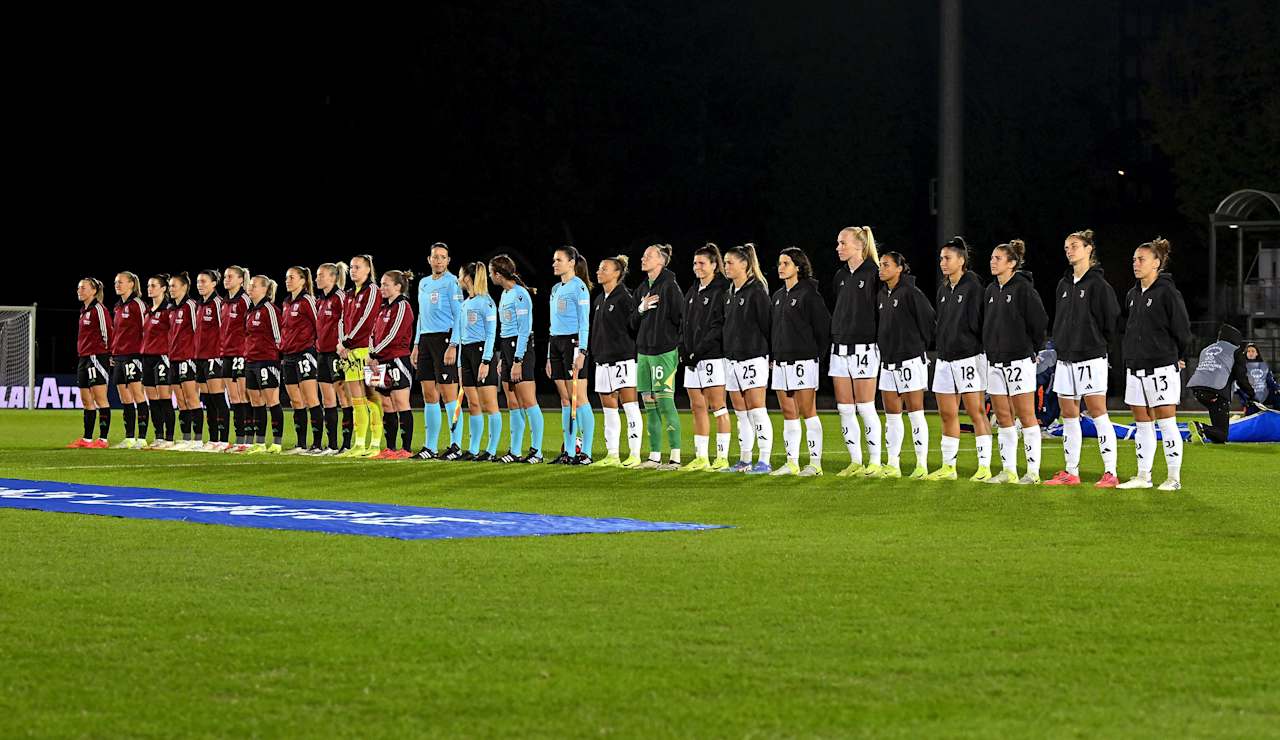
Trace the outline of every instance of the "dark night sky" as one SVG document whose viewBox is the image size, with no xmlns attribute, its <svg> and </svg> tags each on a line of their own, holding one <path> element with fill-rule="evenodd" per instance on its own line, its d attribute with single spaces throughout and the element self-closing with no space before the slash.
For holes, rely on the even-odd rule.
<svg viewBox="0 0 1280 740">
<path fill-rule="evenodd" d="M 65 39 L 46 56 L 54 84 L 30 84 L 34 168 L 20 205 L 40 221 L 40 243 L 82 251 L 74 260 L 38 254 L 40 280 L 20 283 L 12 302 L 73 309 L 75 280 L 86 271 L 107 282 L 120 267 L 144 274 L 240 263 L 279 277 L 286 266 L 374 253 L 378 268 L 425 268 L 425 245 L 446 240 L 460 259 L 511 251 L 534 284 L 548 283 L 551 249 L 571 239 L 592 260 L 622 251 L 634 256 L 654 240 L 673 243 L 682 282 L 691 250 L 707 239 L 725 246 L 754 240 L 770 260 L 782 246 L 801 245 L 823 269 L 834 265 L 834 234 L 845 224 L 871 224 L 884 245 L 907 253 L 927 284 L 932 282 L 935 221 L 929 210 L 929 182 L 936 169 L 938 38 L 936 2 L 725 2 L 497 0 L 472 6 L 437 2 L 423 17 L 374 30 L 333 23 L 326 32 L 299 31 L 292 40 L 192 36 Z M 1046 287 L 1062 271 L 1061 237 L 1087 225 L 1099 231 L 1113 284 L 1124 286 L 1131 247 L 1161 232 L 1181 246 L 1204 238 L 1179 212 L 1167 163 L 1159 156 L 1137 163 L 1143 124 L 1126 120 L 1121 52 L 1123 12 L 1141 2 L 1023 2 L 967 2 L 965 21 L 966 235 L 984 260 L 992 244 L 1017 236 L 1030 243 L 1030 267 Z M 72 326 L 72 314 L 42 313 L 39 371 L 70 368 L 73 352 L 50 350 Z M 1128 198 L 1115 170 L 1139 172 L 1144 182 Z M 1192 301 L 1204 290 L 1193 282 L 1182 285 Z"/>
</svg>

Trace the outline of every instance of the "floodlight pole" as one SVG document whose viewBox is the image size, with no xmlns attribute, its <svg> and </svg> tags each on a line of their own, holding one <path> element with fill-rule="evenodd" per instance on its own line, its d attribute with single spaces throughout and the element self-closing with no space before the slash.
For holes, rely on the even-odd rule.
<svg viewBox="0 0 1280 740">
<path fill-rule="evenodd" d="M 938 197 L 937 246 L 964 231 L 963 194 L 963 90 L 962 67 L 962 0 L 940 0 L 939 112 Z"/>
</svg>

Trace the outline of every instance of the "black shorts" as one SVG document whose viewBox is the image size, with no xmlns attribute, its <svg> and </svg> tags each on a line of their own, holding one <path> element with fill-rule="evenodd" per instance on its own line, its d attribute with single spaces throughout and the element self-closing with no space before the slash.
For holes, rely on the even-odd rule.
<svg viewBox="0 0 1280 740">
<path fill-rule="evenodd" d="M 381 392 L 389 393 L 393 391 L 404 390 L 411 388 L 414 375 L 406 356 L 390 360 L 378 362 L 378 369 L 373 373 L 374 387 Z"/>
<path fill-rule="evenodd" d="M 279 363 L 270 361 L 248 362 L 245 375 L 246 381 L 246 388 L 259 391 L 280 388 L 281 374 Z"/>
<path fill-rule="evenodd" d="M 515 359 L 515 354 L 518 337 L 498 338 L 498 346 L 502 360 L 501 381 L 508 384 L 512 383 L 511 370 Z M 533 337 L 530 335 L 526 347 L 526 351 L 522 359 L 521 382 L 535 381 L 537 371 Z"/>
<path fill-rule="evenodd" d="M 111 384 L 119 386 L 143 381 L 143 364 L 141 355 L 135 354 L 131 355 L 113 356 L 111 359 L 112 363 L 111 372 Z"/>
<path fill-rule="evenodd" d="M 336 352 L 320 352 L 319 356 L 318 379 L 320 383 L 330 384 L 344 381 L 345 363 Z"/>
<path fill-rule="evenodd" d="M 77 388 L 87 388 L 107 384 L 110 378 L 108 367 L 110 360 L 110 355 L 106 354 L 80 357 L 77 368 Z"/>
<path fill-rule="evenodd" d="M 224 376 L 223 362 L 223 358 L 204 358 L 195 360 L 197 367 L 197 382 L 205 384 L 212 379 L 220 379 Z"/>
<path fill-rule="evenodd" d="M 171 374 L 174 383 L 197 382 L 197 361 L 193 359 L 172 362 L 172 367 Z"/>
<path fill-rule="evenodd" d="M 569 380 L 575 358 L 577 343 L 577 334 L 571 335 L 551 336 L 549 346 L 549 356 L 551 367 L 551 377 L 555 380 Z"/>
<path fill-rule="evenodd" d="M 418 351 L 417 377 L 420 382 L 433 382 L 445 384 L 457 382 L 456 369 L 445 364 L 444 355 L 449 343 L 449 333 L 445 332 L 421 334 L 419 338 Z"/>
<path fill-rule="evenodd" d="M 245 369 L 246 365 L 244 357 L 227 356 L 222 358 L 222 377 L 227 380 L 237 380 L 246 377 Z"/>
<path fill-rule="evenodd" d="M 483 377 L 479 377 L 479 368 L 482 363 L 484 342 L 478 342 L 463 345 L 461 349 L 462 355 L 462 386 L 467 387 L 498 387 L 497 363 L 493 360 L 489 361 L 487 374 Z"/>
<path fill-rule="evenodd" d="M 283 380 L 286 385 L 294 385 L 307 380 L 314 380 L 318 379 L 319 364 L 317 355 L 314 349 L 309 349 L 299 353 L 289 354 L 284 355 L 282 366 L 283 372 Z"/>
<path fill-rule="evenodd" d="M 170 384 L 171 370 L 170 362 L 165 355 L 142 355 L 143 371 L 142 380 L 144 387 L 168 386 Z"/>
</svg>

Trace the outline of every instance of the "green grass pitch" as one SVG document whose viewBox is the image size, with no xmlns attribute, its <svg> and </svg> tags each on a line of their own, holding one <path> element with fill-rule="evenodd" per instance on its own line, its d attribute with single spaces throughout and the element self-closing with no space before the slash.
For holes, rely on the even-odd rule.
<svg viewBox="0 0 1280 740">
<path fill-rule="evenodd" d="M 835 416 L 824 416 L 828 476 L 817 480 L 591 469 L 229 456 L 189 453 L 59 449 L 79 433 L 79 413 L 0 411 L 0 477 L 467 508 L 728 524 L 727 530 L 418 542 L 0 509 L 0 737 L 380 736 L 661 737 L 1187 736 L 1280 736 L 1280 455 L 1274 445 L 1187 446 L 1182 492 L 1068 490 L 956 483 L 850 482 L 830 475 L 846 462 Z M 1100 466 L 1094 440 L 1085 440 L 1084 476 L 1096 481 Z M 1050 476 L 1062 463 L 1061 444 L 1047 440 L 1043 473 Z M 1132 442 L 1122 442 L 1121 479 L 1134 472 Z M 973 472 L 972 438 L 962 440 L 961 474 Z"/>
</svg>

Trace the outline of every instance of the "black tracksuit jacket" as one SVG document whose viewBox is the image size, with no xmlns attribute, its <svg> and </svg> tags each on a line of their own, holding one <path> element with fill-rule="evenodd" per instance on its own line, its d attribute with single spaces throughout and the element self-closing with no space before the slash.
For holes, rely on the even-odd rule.
<svg viewBox="0 0 1280 740">
<path fill-rule="evenodd" d="M 916 287 L 915 276 L 903 275 L 894 289 L 890 290 L 887 284 L 882 283 L 877 296 L 877 306 L 879 313 L 877 339 L 882 364 L 895 364 L 916 357 L 922 357 L 933 338 L 935 323 L 935 313 L 925 294 Z"/>
<path fill-rule="evenodd" d="M 835 297 L 835 305 L 831 315 L 831 341 L 835 344 L 874 344 L 877 340 L 877 295 L 880 285 L 877 266 L 872 260 L 865 260 L 851 273 L 846 264 L 840 266 L 832 281 L 832 293 Z"/>
<path fill-rule="evenodd" d="M 705 288 L 697 281 L 686 291 L 680 347 L 680 359 L 682 364 L 692 366 L 702 360 L 724 358 L 724 353 L 722 344 L 725 314 L 724 296 L 730 282 L 722 275 L 715 275 Z"/>
<path fill-rule="evenodd" d="M 1101 267 L 1093 266 L 1076 283 L 1073 279 L 1073 272 L 1069 268 L 1057 286 L 1055 314 L 1052 334 L 1060 361 L 1080 362 L 1107 356 L 1109 343 L 1116 337 L 1120 312 L 1115 293 L 1105 278 Z"/>
<path fill-rule="evenodd" d="M 974 356 L 982 352 L 982 331 L 984 316 L 984 287 L 980 279 L 971 271 L 966 270 L 953 288 L 950 279 L 944 277 L 937 291 L 936 302 L 936 346 L 940 359 L 948 361 L 958 360 Z"/>
<path fill-rule="evenodd" d="M 634 297 L 624 285 L 618 284 L 607 296 L 602 290 L 593 300 L 590 331 L 590 352 L 593 362 L 600 364 L 613 363 L 636 358 L 636 344 L 631 326 L 631 319 L 635 306 Z"/>
<path fill-rule="evenodd" d="M 674 273 L 665 267 L 656 280 L 645 279 L 638 287 L 635 297 L 636 310 L 632 312 L 631 325 L 636 332 L 636 349 L 639 354 L 660 355 L 675 349 L 679 346 L 684 307 L 683 297 Z M 642 313 L 638 310 L 643 299 L 650 294 L 658 295 L 660 299 L 657 305 Z"/>
<path fill-rule="evenodd" d="M 1127 320 L 1122 345 L 1125 368 L 1149 370 L 1174 364 L 1186 358 L 1191 340 L 1190 322 L 1183 298 L 1170 275 L 1161 273 L 1145 292 L 1138 283 L 1126 295 Z"/>
<path fill-rule="evenodd" d="M 988 362 L 1001 364 L 1034 357 L 1044 345 L 1048 318 L 1040 296 L 1035 288 L 1031 273 L 1017 270 L 1002 287 L 998 280 L 993 280 L 985 290 L 983 326 L 983 346 Z"/>
<path fill-rule="evenodd" d="M 789 290 L 784 285 L 772 295 L 771 334 L 771 360 L 779 362 L 791 362 L 810 359 L 817 360 L 827 352 L 830 342 L 831 317 L 818 289 L 817 280 L 802 279 Z"/>
<path fill-rule="evenodd" d="M 770 352 L 771 322 L 771 311 L 770 298 L 762 284 L 757 279 L 750 279 L 737 291 L 731 284 L 724 294 L 725 311 L 723 344 L 725 358 L 739 361 L 768 356 Z"/>
</svg>

